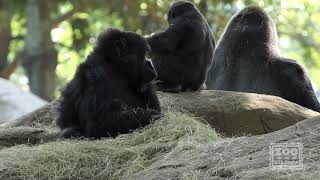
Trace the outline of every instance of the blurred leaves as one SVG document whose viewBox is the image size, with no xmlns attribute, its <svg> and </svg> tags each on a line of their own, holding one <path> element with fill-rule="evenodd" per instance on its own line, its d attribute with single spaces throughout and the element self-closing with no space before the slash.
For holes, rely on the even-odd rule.
<svg viewBox="0 0 320 180">
<path fill-rule="evenodd" d="M 78 51 L 79 51 L 85 48 L 86 45 L 89 41 L 90 36 L 89 35 L 89 29 L 88 31 L 89 24 L 87 20 L 88 19 L 80 18 L 75 18 L 70 21 L 70 23 L 73 31 L 72 35 L 73 43 L 72 43 L 75 50 Z"/>
</svg>

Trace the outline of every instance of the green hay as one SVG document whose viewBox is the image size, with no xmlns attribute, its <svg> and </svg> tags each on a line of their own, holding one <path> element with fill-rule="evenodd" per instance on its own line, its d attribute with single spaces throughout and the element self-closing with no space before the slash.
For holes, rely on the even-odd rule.
<svg viewBox="0 0 320 180">
<path fill-rule="evenodd" d="M 155 122 L 145 128 L 129 134 L 119 136 L 113 139 L 107 139 L 94 141 L 86 140 L 72 140 L 58 141 L 31 147 L 23 145 L 5 149 L 0 151 L 0 179 L 123 179 L 136 172 L 143 170 L 145 167 L 161 157 L 186 150 L 198 148 L 210 142 L 214 142 L 221 139 L 212 128 L 205 124 L 201 123 L 195 118 L 187 114 L 176 111 L 166 111 L 162 119 Z"/>
</svg>

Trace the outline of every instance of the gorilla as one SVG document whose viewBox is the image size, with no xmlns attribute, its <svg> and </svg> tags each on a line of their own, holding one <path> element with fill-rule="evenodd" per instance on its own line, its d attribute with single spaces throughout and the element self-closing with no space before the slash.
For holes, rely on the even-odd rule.
<svg viewBox="0 0 320 180">
<path fill-rule="evenodd" d="M 147 40 L 151 47 L 152 62 L 158 75 L 157 82 L 157 90 L 168 92 L 195 91 L 202 89 L 206 89 L 205 81 L 212 62 L 215 46 L 215 40 L 210 27 L 205 19 L 195 5 L 188 1 L 177 1 L 170 6 L 168 17 L 169 28 L 163 32 L 149 36 Z"/>
<path fill-rule="evenodd" d="M 320 106 L 308 77 L 301 66 L 295 61 L 280 56 L 278 45 L 278 38 L 275 25 L 269 15 L 260 8 L 253 6 L 249 6 L 240 11 L 233 16 L 229 22 L 217 46 L 214 57 L 211 69 L 209 72 L 207 82 L 208 89 L 234 91 L 274 95 L 316 111 L 320 112 Z"/>
<path fill-rule="evenodd" d="M 114 137 L 119 134 L 126 133 L 149 124 L 151 120 L 159 118 L 161 113 L 159 101 L 151 82 L 156 77 L 156 73 L 150 61 L 145 58 L 150 48 L 145 39 L 141 36 L 132 32 L 127 32 L 116 29 L 110 29 L 100 34 L 96 45 L 91 53 L 82 64 L 80 64 L 74 77 L 67 85 L 62 94 L 61 103 L 59 109 L 60 115 L 57 120 L 57 124 L 61 129 L 57 137 L 69 138 L 74 137 L 102 138 L 100 137 Z"/>
</svg>

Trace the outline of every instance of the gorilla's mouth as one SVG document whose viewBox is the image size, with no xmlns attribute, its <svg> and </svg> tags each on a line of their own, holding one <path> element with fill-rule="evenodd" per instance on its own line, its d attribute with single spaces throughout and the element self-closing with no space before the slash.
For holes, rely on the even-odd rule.
<svg viewBox="0 0 320 180">
<path fill-rule="evenodd" d="M 149 83 L 145 83 L 141 85 L 139 89 L 138 87 L 138 92 L 141 93 L 143 93 L 147 91 L 149 87 Z"/>
</svg>

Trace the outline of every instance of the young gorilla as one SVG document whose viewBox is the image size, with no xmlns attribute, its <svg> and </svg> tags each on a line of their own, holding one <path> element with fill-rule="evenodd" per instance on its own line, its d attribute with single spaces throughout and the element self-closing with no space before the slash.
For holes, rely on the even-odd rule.
<svg viewBox="0 0 320 180">
<path fill-rule="evenodd" d="M 247 92 L 273 95 L 278 96 L 316 111 L 320 111 L 320 106 L 309 79 L 301 66 L 294 61 L 284 58 L 279 55 L 278 44 L 278 40 L 276 28 L 272 20 L 268 14 L 258 7 L 251 6 L 245 8 L 233 16 L 229 22 L 215 52 L 214 59 L 211 69 L 208 76 L 207 83 L 208 89 Z"/>
<path fill-rule="evenodd" d="M 150 123 L 151 119 L 160 116 L 160 108 L 158 99 L 154 90 L 150 82 L 157 76 L 150 62 L 146 58 L 146 54 L 148 50 L 147 43 L 144 38 L 137 34 L 130 32 L 126 32 L 115 29 L 110 29 L 100 35 L 96 46 L 91 54 L 87 57 L 86 61 L 79 66 L 73 79 L 66 87 L 62 93 L 62 99 L 60 107 L 60 116 L 57 121 L 57 125 L 63 130 L 57 136 L 66 138 L 75 137 L 85 137 L 98 138 L 111 136 L 114 137 L 120 133 L 127 133 L 132 130 L 142 127 Z"/>
<path fill-rule="evenodd" d="M 205 81 L 212 62 L 215 46 L 215 41 L 210 27 L 205 19 L 194 5 L 188 1 L 178 1 L 171 5 L 168 15 L 169 28 L 165 31 L 151 36 L 147 38 L 152 50 L 152 61 L 158 76 L 157 88 L 161 91 L 173 92 L 186 91 L 194 91 L 202 89 L 206 89 Z"/>
</svg>

